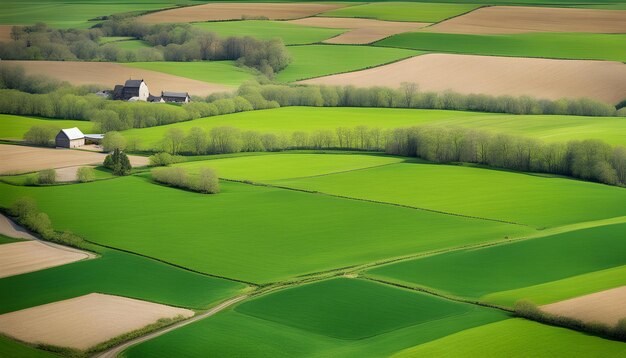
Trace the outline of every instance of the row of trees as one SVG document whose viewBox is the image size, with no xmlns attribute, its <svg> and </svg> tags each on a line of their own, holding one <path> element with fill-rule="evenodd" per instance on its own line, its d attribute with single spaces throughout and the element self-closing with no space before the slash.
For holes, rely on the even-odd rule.
<svg viewBox="0 0 626 358">
<path fill-rule="evenodd" d="M 239 64 L 255 68 L 270 77 L 288 65 L 291 59 L 281 39 L 261 40 L 250 37 L 236 37 L 222 38 L 213 33 L 207 32 L 193 27 L 189 24 L 160 24 L 152 25 L 138 22 L 130 18 L 113 18 L 91 29 L 52 29 L 41 23 L 31 26 L 13 26 L 11 33 L 11 41 L 0 46 L 0 58 L 23 60 L 57 60 L 116 61 L 132 62 L 137 61 L 164 61 L 225 60 L 236 60 Z M 122 50 L 113 43 L 100 44 L 99 39 L 104 36 L 129 36 L 146 41 L 155 47 L 133 50 Z"/>
<path fill-rule="evenodd" d="M 189 173 L 187 169 L 180 167 L 166 167 L 164 168 L 156 168 L 151 170 L 151 173 L 153 180 L 165 184 L 176 187 L 190 190 L 202 193 L 211 194 L 220 193 L 219 180 L 215 172 L 209 167 L 200 168 L 198 173 L 196 174 Z"/>
<path fill-rule="evenodd" d="M 390 154 L 417 157 L 439 163 L 466 162 L 521 171 L 557 174 L 614 185 L 626 185 L 626 146 L 614 147 L 600 140 L 590 140 L 548 143 L 525 137 L 460 127 L 450 128 L 435 126 L 426 126 L 385 130 L 361 125 L 353 128 L 341 127 L 331 130 L 319 130 L 311 132 L 296 131 L 290 134 L 261 133 L 256 131 L 242 131 L 233 127 L 213 127 L 208 132 L 199 127 L 191 128 L 186 134 L 181 128 L 171 128 L 166 132 L 162 141 L 162 149 L 171 154 L 188 153 L 195 154 L 218 153 L 230 153 L 244 151 L 277 151 L 287 149 L 349 149 L 385 151 Z"/>
</svg>

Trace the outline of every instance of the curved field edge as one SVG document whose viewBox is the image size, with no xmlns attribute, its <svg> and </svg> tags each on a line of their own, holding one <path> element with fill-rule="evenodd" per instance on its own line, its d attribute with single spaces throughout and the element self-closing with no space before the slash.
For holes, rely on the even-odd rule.
<svg viewBox="0 0 626 358">
<path fill-rule="evenodd" d="M 509 356 L 513 357 L 530 356 L 542 356 L 546 354 L 553 356 L 582 357 L 596 356 L 611 357 L 618 357 L 626 354 L 626 343 L 611 341 L 562 328 L 545 325 L 517 318 L 498 322 L 463 331 L 452 335 L 411 348 L 392 356 L 396 358 L 456 355 L 466 357 L 496 357 Z"/>
</svg>

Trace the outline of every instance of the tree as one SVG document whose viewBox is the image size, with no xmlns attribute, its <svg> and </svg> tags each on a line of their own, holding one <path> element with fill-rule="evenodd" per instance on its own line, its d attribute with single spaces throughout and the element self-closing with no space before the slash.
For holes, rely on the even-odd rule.
<svg viewBox="0 0 626 358">
<path fill-rule="evenodd" d="M 402 83 L 401 84 L 401 90 L 403 94 L 404 99 L 404 103 L 407 108 L 411 107 L 413 103 L 413 99 L 418 89 L 418 85 L 415 83 L 404 82 Z"/>
<path fill-rule="evenodd" d="M 169 128 L 165 134 L 164 140 L 165 150 L 174 155 L 178 154 L 184 141 L 185 137 L 183 130 L 179 128 Z"/>
<path fill-rule="evenodd" d="M 54 184 L 56 181 L 56 171 L 53 169 L 47 169 L 45 170 L 39 171 L 37 174 L 37 183 L 40 184 Z"/>
<path fill-rule="evenodd" d="M 208 144 L 208 137 L 206 133 L 202 128 L 198 127 L 192 127 L 189 132 L 189 133 L 185 139 L 185 141 L 193 154 L 205 154 Z"/>
<path fill-rule="evenodd" d="M 90 167 L 79 167 L 77 171 L 77 180 L 80 182 L 90 182 L 95 180 L 95 171 Z"/>
<path fill-rule="evenodd" d="M 54 127 L 49 126 L 45 126 L 35 125 L 30 128 L 24 135 L 24 140 L 29 143 L 36 145 L 49 146 L 54 142 L 55 136 L 58 133 L 59 129 Z"/>
<path fill-rule="evenodd" d="M 130 174 L 132 167 L 128 158 L 126 154 L 119 149 L 115 149 L 111 154 L 107 155 L 104 161 L 103 165 L 107 168 L 111 169 L 114 175 L 121 176 Z"/>
<path fill-rule="evenodd" d="M 195 184 L 195 190 L 203 193 L 207 193 L 212 194 L 219 193 L 220 190 L 218 177 L 214 170 L 210 168 L 201 168 L 198 177 L 197 181 Z"/>
<path fill-rule="evenodd" d="M 117 149 L 122 150 L 126 149 L 126 145 L 127 143 L 125 138 L 119 132 L 111 131 L 106 133 L 102 141 L 102 145 L 105 152 L 111 152 Z"/>
</svg>

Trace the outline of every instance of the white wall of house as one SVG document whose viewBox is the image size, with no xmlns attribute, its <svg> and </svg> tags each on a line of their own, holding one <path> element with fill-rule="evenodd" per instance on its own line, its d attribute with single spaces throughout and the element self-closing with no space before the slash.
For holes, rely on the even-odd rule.
<svg viewBox="0 0 626 358">
<path fill-rule="evenodd" d="M 145 82 L 142 82 L 139 89 L 139 100 L 143 101 L 147 101 L 149 94 L 149 90 Z"/>
<path fill-rule="evenodd" d="M 81 138 L 79 139 L 72 140 L 68 143 L 70 144 L 69 148 L 75 148 L 80 147 L 84 145 L 85 145 L 85 139 L 83 138 Z"/>
</svg>

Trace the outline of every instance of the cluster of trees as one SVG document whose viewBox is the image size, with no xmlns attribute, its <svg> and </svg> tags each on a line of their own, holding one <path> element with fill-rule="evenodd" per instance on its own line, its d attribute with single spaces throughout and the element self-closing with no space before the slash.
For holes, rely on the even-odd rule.
<svg viewBox="0 0 626 358">
<path fill-rule="evenodd" d="M 130 174 L 132 167 L 129 160 L 127 155 L 119 149 L 115 149 L 112 153 L 107 155 L 103 163 L 103 166 L 113 171 L 113 175 L 122 176 Z"/>
<path fill-rule="evenodd" d="M 172 186 L 208 194 L 214 194 L 220 192 L 219 184 L 219 180 L 215 172 L 210 168 L 200 168 L 199 173 L 195 175 L 190 174 L 185 168 L 177 167 L 166 167 L 162 168 L 156 168 L 151 171 L 152 178 L 156 181 L 162 183 Z"/>
<path fill-rule="evenodd" d="M 85 247 L 83 239 L 68 231 L 60 232 L 56 232 L 53 227 L 48 215 L 39 211 L 35 201 L 31 198 L 24 197 L 16 200 L 9 209 L 9 214 L 15 218 L 18 223 L 32 231 L 40 235 L 43 239 L 75 247 L 81 248 Z"/>
<path fill-rule="evenodd" d="M 159 152 L 149 157 L 150 166 L 166 166 L 184 161 L 184 158 L 180 156 L 170 154 L 166 152 Z"/>
<path fill-rule="evenodd" d="M 277 39 L 265 41 L 247 37 L 238 37 L 220 38 L 215 34 L 194 28 L 189 24 L 159 24 L 153 25 L 141 23 L 129 18 L 114 18 L 89 29 L 52 29 L 41 23 L 31 26 L 13 26 L 11 33 L 11 41 L 0 46 L 0 58 L 26 60 L 58 60 L 115 61 L 121 62 L 154 61 L 236 60 L 239 64 L 255 68 L 270 77 L 288 65 L 291 58 L 281 40 Z M 122 50 L 113 43 L 100 44 L 99 39 L 104 36 L 129 36 L 146 41 L 155 47 L 132 50 Z"/>
<path fill-rule="evenodd" d="M 91 182 L 95 180 L 96 178 L 95 172 L 93 168 L 89 167 L 81 167 L 77 169 L 77 181 L 82 182 Z"/>
<path fill-rule="evenodd" d="M 566 143 L 545 143 L 535 139 L 501 133 L 496 134 L 486 131 L 467 128 L 426 127 L 398 128 L 390 131 L 386 139 L 386 153 L 417 157 L 439 163 L 466 162 L 521 171 L 557 174 L 613 185 L 626 185 L 626 147 L 620 146 L 614 147 L 600 140 L 570 141 Z"/>
<path fill-rule="evenodd" d="M 36 180 L 37 184 L 52 184 L 56 183 L 56 173 L 55 169 L 47 169 L 45 170 L 39 171 L 36 176 Z"/>
<path fill-rule="evenodd" d="M 613 327 L 597 322 L 587 322 L 577 319 L 548 313 L 543 311 L 533 303 L 525 300 L 521 300 L 515 303 L 514 311 L 517 316 L 548 324 L 585 332 L 604 337 L 621 341 L 626 342 L 626 318 L 619 320 L 617 324 Z"/>
</svg>

